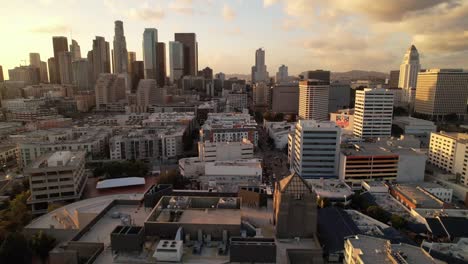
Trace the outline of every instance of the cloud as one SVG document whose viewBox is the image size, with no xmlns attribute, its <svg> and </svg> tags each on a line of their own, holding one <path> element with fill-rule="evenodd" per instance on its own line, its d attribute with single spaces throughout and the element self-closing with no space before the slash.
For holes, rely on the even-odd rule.
<svg viewBox="0 0 468 264">
<path fill-rule="evenodd" d="M 236 13 L 234 11 L 229 5 L 225 4 L 222 11 L 222 14 L 225 21 L 232 21 L 236 17 Z"/>
<path fill-rule="evenodd" d="M 194 13 L 193 2 L 192 0 L 175 0 L 171 2 L 170 1 L 168 8 L 175 12 L 187 15 L 191 15 Z"/>
<path fill-rule="evenodd" d="M 157 22 L 164 18 L 165 14 L 161 8 L 157 8 L 155 7 L 151 8 L 147 6 L 142 6 L 144 7 L 136 8 L 131 8 L 128 13 L 128 16 L 131 18 L 146 21 L 153 22 Z"/>
<path fill-rule="evenodd" d="M 64 33 L 68 33 L 68 32 L 70 29 L 68 25 L 61 23 L 53 23 L 55 24 L 41 25 L 30 29 L 30 32 L 35 33 L 47 34 Z"/>
<path fill-rule="evenodd" d="M 228 29 L 226 32 L 227 34 L 232 35 L 242 35 L 243 33 L 239 27 L 235 27 L 235 28 Z"/>
<path fill-rule="evenodd" d="M 263 3 L 264 7 L 268 7 L 275 4 L 279 2 L 279 0 L 264 0 Z"/>
</svg>

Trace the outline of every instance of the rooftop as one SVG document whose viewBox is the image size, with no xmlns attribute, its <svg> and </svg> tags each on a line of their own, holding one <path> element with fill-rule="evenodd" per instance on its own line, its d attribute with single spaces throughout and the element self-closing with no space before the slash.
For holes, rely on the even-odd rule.
<svg viewBox="0 0 468 264">
<path fill-rule="evenodd" d="M 417 208 L 443 208 L 444 202 L 440 200 L 431 194 L 419 187 L 408 185 L 397 184 L 390 187 L 395 190 L 404 196 L 415 204 Z"/>
<path fill-rule="evenodd" d="M 45 154 L 34 161 L 28 168 L 41 168 L 50 167 L 48 168 L 57 167 L 72 167 L 77 165 L 84 159 L 86 154 L 85 151 L 55 151 L 57 152 L 52 152 Z"/>
</svg>

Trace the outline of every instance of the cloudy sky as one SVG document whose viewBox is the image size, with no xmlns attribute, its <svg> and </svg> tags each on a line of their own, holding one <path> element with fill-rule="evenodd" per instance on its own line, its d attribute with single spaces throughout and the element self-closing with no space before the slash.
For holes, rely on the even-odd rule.
<svg viewBox="0 0 468 264">
<path fill-rule="evenodd" d="M 333 71 L 343 71 L 355 69 L 386 71 L 398 68 L 404 53 L 411 44 L 415 44 L 421 55 L 421 63 L 424 68 L 437 67 L 457 67 L 468 68 L 468 0 L 398 0 L 386 1 L 364 0 L 160 0 L 0 0 L 1 13 L 0 20 L 0 62 L 7 77 L 7 69 L 27 62 L 29 52 L 39 52 L 43 61 L 52 56 L 52 36 L 57 35 L 71 36 L 79 42 L 83 56 L 90 50 L 94 36 L 103 36 L 112 43 L 114 25 L 113 20 L 123 20 L 128 50 L 137 52 L 137 58 L 141 59 L 141 48 L 142 34 L 145 27 L 158 28 L 160 41 L 167 42 L 173 40 L 173 32 L 196 32 L 199 45 L 199 69 L 209 65 L 215 72 L 236 73 L 249 73 L 254 60 L 254 51 L 261 46 L 266 49 L 266 62 L 271 75 L 275 73 L 281 64 L 287 65 L 291 75 L 310 69 L 329 69 Z"/>
</svg>

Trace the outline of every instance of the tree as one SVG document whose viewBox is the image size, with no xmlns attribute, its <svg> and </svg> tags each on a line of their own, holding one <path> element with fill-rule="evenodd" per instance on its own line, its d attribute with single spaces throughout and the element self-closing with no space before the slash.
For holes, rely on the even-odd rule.
<svg viewBox="0 0 468 264">
<path fill-rule="evenodd" d="M 36 255 L 41 259 L 42 263 L 46 263 L 46 259 L 48 258 L 50 250 L 52 250 L 56 243 L 56 239 L 46 234 L 41 231 L 39 231 L 39 232 L 32 236 L 30 242 L 31 248 L 35 255 Z"/>
<path fill-rule="evenodd" d="M 32 260 L 32 255 L 26 239 L 21 233 L 17 232 L 9 233 L 6 238 L 0 246 L 0 263 L 15 263 L 19 264 L 22 263 L 26 264 L 30 264 Z"/>
<path fill-rule="evenodd" d="M 401 229 L 401 228 L 405 227 L 405 226 L 407 222 L 404 218 L 398 215 L 394 214 L 392 214 L 390 218 L 390 221 L 393 227 L 397 229 Z"/>
<path fill-rule="evenodd" d="M 378 206 L 372 205 L 374 206 L 369 206 L 366 211 L 369 216 L 381 222 L 386 223 L 390 220 L 390 218 L 388 214 L 385 210 Z"/>
</svg>

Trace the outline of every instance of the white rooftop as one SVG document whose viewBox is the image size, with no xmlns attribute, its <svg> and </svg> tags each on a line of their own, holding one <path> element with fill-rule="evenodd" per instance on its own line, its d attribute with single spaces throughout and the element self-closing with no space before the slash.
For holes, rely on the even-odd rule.
<svg viewBox="0 0 468 264">
<path fill-rule="evenodd" d="M 139 185 L 143 185 L 147 182 L 145 182 L 145 178 L 141 177 L 127 177 L 125 178 L 121 178 L 111 179 L 100 181 L 96 184 L 96 189 L 102 189 L 111 188 L 122 187 Z"/>
</svg>

